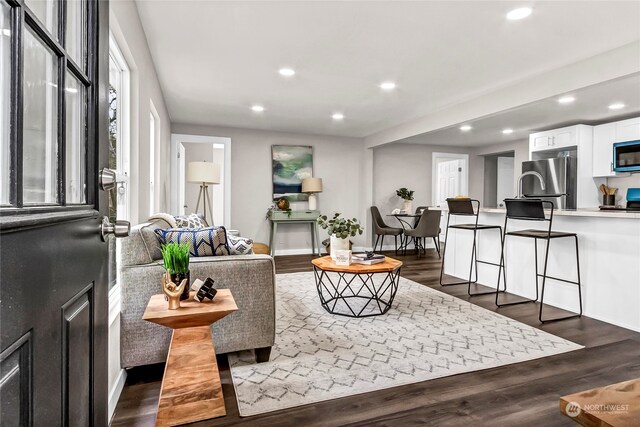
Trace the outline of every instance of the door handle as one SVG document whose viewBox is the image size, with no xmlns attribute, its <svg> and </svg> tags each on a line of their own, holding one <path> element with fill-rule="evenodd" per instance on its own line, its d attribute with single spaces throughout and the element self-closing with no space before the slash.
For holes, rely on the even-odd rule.
<svg viewBox="0 0 640 427">
<path fill-rule="evenodd" d="M 115 187 L 117 183 L 116 171 L 108 168 L 104 168 L 100 170 L 98 180 L 99 178 L 99 186 L 101 190 L 105 191 L 109 191 Z"/>
<path fill-rule="evenodd" d="M 131 226 L 129 221 L 121 220 L 116 220 L 115 223 L 111 223 L 108 217 L 104 216 L 101 225 L 101 236 L 103 241 L 106 241 L 108 235 L 113 234 L 115 238 L 120 238 L 129 236 Z"/>
</svg>

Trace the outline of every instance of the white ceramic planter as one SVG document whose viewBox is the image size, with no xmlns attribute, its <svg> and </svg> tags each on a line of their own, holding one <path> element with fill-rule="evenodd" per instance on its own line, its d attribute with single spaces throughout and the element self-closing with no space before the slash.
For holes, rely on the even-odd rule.
<svg viewBox="0 0 640 427">
<path fill-rule="evenodd" d="M 404 200 L 403 205 L 403 209 L 405 212 L 405 213 L 409 214 L 413 213 L 412 205 L 412 201 L 410 200 Z"/>
<path fill-rule="evenodd" d="M 336 250 L 344 250 L 348 251 L 350 246 L 348 238 L 344 239 L 338 238 L 334 235 L 333 234 L 330 238 L 330 247 L 331 257 L 334 261 L 335 260 L 335 256 L 334 255 Z"/>
</svg>

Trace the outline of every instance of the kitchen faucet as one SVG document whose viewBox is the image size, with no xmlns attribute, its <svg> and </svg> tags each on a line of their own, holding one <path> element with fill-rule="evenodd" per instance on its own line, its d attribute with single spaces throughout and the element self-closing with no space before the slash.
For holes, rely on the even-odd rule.
<svg viewBox="0 0 640 427">
<path fill-rule="evenodd" d="M 537 177 L 540 182 L 542 191 L 543 190 L 545 190 L 545 184 L 544 179 L 540 173 L 533 171 L 528 171 L 523 173 L 518 177 L 517 182 L 516 188 L 517 196 L 518 199 L 523 198 L 525 197 L 522 193 L 522 180 L 524 176 L 531 175 Z"/>
</svg>

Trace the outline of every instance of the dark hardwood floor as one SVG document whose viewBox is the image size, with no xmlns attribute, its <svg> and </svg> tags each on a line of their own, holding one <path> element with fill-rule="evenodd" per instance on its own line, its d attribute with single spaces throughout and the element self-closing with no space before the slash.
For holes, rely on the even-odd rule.
<svg viewBox="0 0 640 427">
<path fill-rule="evenodd" d="M 431 249 L 425 258 L 418 259 L 413 253 L 396 257 L 405 262 L 401 275 L 407 278 L 585 346 L 582 350 L 516 364 L 441 378 L 419 383 L 303 406 L 247 418 L 239 417 L 226 356 L 218 356 L 227 412 L 227 417 L 197 423 L 192 426 L 225 426 L 239 424 L 254 426 L 407 426 L 413 425 L 452 426 L 575 426 L 574 422 L 559 413 L 559 396 L 640 377 L 640 334 L 626 329 L 585 317 L 540 325 L 537 318 L 538 305 L 526 304 L 496 309 L 492 295 L 468 297 L 464 285 L 445 287 L 439 285 L 440 260 Z M 163 370 L 163 364 L 130 370 L 112 422 L 113 426 L 153 426 Z M 276 257 L 276 273 L 310 271 L 311 256 Z M 563 312 L 551 309 L 545 314 L 554 315 Z"/>
</svg>

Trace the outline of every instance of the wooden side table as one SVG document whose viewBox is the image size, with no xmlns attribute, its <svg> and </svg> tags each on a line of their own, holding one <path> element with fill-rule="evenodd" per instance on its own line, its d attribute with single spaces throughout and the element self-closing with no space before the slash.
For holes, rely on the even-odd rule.
<svg viewBox="0 0 640 427">
<path fill-rule="evenodd" d="M 238 309 L 229 289 L 219 289 L 213 301 L 200 303 L 193 299 L 194 292 L 191 292 L 189 300 L 181 301 L 181 308 L 174 310 L 168 310 L 168 303 L 164 298 L 164 294 L 153 295 L 150 300 L 143 316 L 144 320 L 159 324 L 173 329 L 172 337 L 163 378 L 155 426 L 172 426 L 224 416 L 226 412 L 210 325 Z"/>
<path fill-rule="evenodd" d="M 276 236 L 279 224 L 310 224 L 312 253 L 315 254 L 316 250 L 319 257 L 321 254 L 321 244 L 319 237 L 317 223 L 317 219 L 320 215 L 320 211 L 292 211 L 289 213 L 285 211 L 270 211 L 268 215 L 271 224 L 270 241 L 269 243 L 271 256 L 275 256 Z"/>
</svg>

